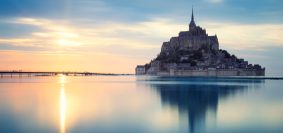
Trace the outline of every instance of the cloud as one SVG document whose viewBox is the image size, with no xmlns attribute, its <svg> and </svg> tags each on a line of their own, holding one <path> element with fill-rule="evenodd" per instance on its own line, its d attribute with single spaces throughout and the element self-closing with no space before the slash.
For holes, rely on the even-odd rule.
<svg viewBox="0 0 283 133">
<path fill-rule="evenodd" d="M 214 22 L 207 22 L 202 24 L 207 28 L 208 33 L 215 34 L 217 34 L 220 42 L 220 46 L 225 47 L 223 48 L 235 49 L 239 50 L 244 49 L 263 50 L 267 48 L 267 47 L 278 46 L 282 46 L 283 48 L 283 38 L 281 37 L 283 34 L 283 24 L 247 24 L 220 23 Z"/>
<path fill-rule="evenodd" d="M 110 46 L 122 46 L 127 47 L 130 49 L 147 49 L 158 48 L 162 42 L 162 40 L 165 40 L 167 35 L 169 37 L 173 33 L 177 34 L 176 27 L 181 29 L 179 24 L 175 24 L 167 20 L 163 19 L 158 19 L 150 21 L 137 23 L 130 25 L 122 23 L 89 24 L 80 25 L 76 24 L 72 24 L 64 21 L 33 18 L 18 18 L 12 22 L 21 25 L 31 25 L 41 30 L 31 32 L 28 37 L 20 38 L 15 37 L 13 38 L 0 38 L 0 44 L 9 44 L 15 46 L 27 46 L 42 47 L 48 49 L 73 48 L 96 48 Z"/>
<path fill-rule="evenodd" d="M 80 70 L 77 66 L 69 67 L 79 62 L 83 65 L 79 66 L 84 70 L 90 70 L 103 72 L 103 66 L 108 66 L 110 72 L 119 72 L 120 69 L 110 66 L 108 61 L 117 63 L 122 62 L 118 68 L 125 68 L 122 72 L 132 72 L 136 64 L 143 64 L 156 57 L 160 50 L 163 41 L 170 41 L 170 37 L 177 36 L 180 31 L 184 31 L 188 29 L 187 25 L 170 19 L 157 18 L 146 21 L 130 23 L 114 22 L 97 23 L 88 21 L 81 23 L 54 19 L 32 18 L 16 18 L 9 22 L 21 26 L 31 26 L 36 28 L 24 36 L 17 36 L 6 38 L 0 36 L 0 51 L 7 51 L 4 53 L 0 53 L 2 57 L 3 66 L 12 66 L 16 69 L 18 64 L 26 69 L 31 69 L 31 65 L 26 65 L 20 60 L 31 60 L 30 58 L 34 56 L 40 57 L 29 62 L 42 62 L 36 66 L 47 69 L 48 63 L 52 62 L 52 58 L 64 58 L 61 60 L 56 59 L 56 63 L 63 62 L 64 65 L 49 66 L 49 68 L 59 69 L 68 68 L 68 70 Z M 200 26 L 206 28 L 209 35 L 217 34 L 220 43 L 220 47 L 238 55 L 238 53 L 233 51 L 263 51 L 270 47 L 283 47 L 283 40 L 281 37 L 283 34 L 283 24 L 258 24 L 254 25 L 233 23 L 213 22 L 206 21 L 205 23 L 201 23 Z M 11 50 L 16 51 L 18 56 L 7 55 Z M 90 58 L 95 58 L 91 62 L 97 66 L 87 66 Z M 240 56 L 247 56 L 247 53 L 241 52 Z M 26 55 L 27 51 L 32 53 Z M 46 65 L 41 66 L 42 63 Z"/>
<path fill-rule="evenodd" d="M 100 49 L 105 47 L 118 46 L 126 48 L 125 51 L 130 50 L 142 50 L 154 49 L 158 50 L 160 48 L 163 41 L 168 41 L 173 36 L 177 36 L 179 31 L 187 30 L 186 25 L 168 19 L 160 18 L 153 19 L 149 21 L 139 22 L 131 24 L 106 22 L 107 23 L 87 23 L 83 24 L 73 23 L 61 20 L 55 20 L 35 18 L 17 18 L 12 22 L 21 25 L 31 25 L 41 30 L 31 32 L 28 36 L 19 38 L 16 37 L 12 38 L 0 38 L 0 44 L 9 44 L 15 46 L 21 46 L 46 48 L 46 50 L 77 50 Z M 211 35 L 217 34 L 221 47 L 232 49 L 248 49 L 261 50 L 266 48 L 264 47 L 275 46 L 283 46 L 283 40 L 281 36 L 283 35 L 283 24 L 259 24 L 255 25 L 247 24 L 239 24 L 215 22 L 207 22 L 199 24 L 206 28 L 208 33 Z M 19 48 L 14 50 L 20 50 Z"/>
</svg>

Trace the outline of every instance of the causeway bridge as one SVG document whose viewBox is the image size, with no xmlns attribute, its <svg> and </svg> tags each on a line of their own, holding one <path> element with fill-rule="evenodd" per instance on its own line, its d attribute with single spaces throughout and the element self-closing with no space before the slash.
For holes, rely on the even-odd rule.
<svg viewBox="0 0 283 133">
<path fill-rule="evenodd" d="M 7 76 L 11 77 L 15 77 L 18 76 L 16 77 L 29 76 L 55 76 L 59 75 L 74 76 L 88 76 L 105 75 L 131 75 L 129 74 L 120 74 L 104 73 L 87 72 L 75 72 L 67 71 L 69 72 L 61 71 L 0 71 L 0 77 L 7 77 Z"/>
</svg>

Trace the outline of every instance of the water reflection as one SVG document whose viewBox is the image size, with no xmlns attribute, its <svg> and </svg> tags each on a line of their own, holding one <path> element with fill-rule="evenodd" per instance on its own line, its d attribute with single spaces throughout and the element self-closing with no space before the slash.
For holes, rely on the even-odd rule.
<svg viewBox="0 0 283 133">
<path fill-rule="evenodd" d="M 255 133 L 262 132 L 282 132 L 283 122 L 283 108 L 282 104 L 283 98 L 282 81 L 276 80 L 247 79 L 235 78 L 226 79 L 224 78 L 183 78 L 149 77 L 119 76 L 96 76 L 92 77 L 66 76 L 61 75 L 54 77 L 4 78 L 0 80 L 0 132 L 7 133 L 31 132 L 48 133 L 75 133 L 79 132 L 120 133 L 128 132 L 151 133 L 156 133 L 171 132 L 175 133 L 194 132 L 224 133 L 229 132 L 251 132 Z"/>
<path fill-rule="evenodd" d="M 59 110 L 60 114 L 60 133 L 64 133 L 66 132 L 65 121 L 67 120 L 65 120 L 67 108 L 67 101 L 65 91 L 65 87 L 64 87 L 66 80 L 66 79 L 65 75 L 60 75 L 59 82 L 61 86 L 60 93 L 60 98 L 59 96 L 60 102 L 60 109 L 59 107 L 60 111 Z"/>
<path fill-rule="evenodd" d="M 138 79 L 138 81 L 148 81 L 144 83 L 157 91 L 161 98 L 162 104 L 166 106 L 174 107 L 178 109 L 181 123 L 185 121 L 188 124 L 187 127 L 190 133 L 200 132 L 204 132 L 207 122 L 206 122 L 208 114 L 212 114 L 212 117 L 216 119 L 217 111 L 218 104 L 220 100 L 223 100 L 228 97 L 242 92 L 243 94 L 251 84 L 258 87 L 265 81 L 260 79 L 248 80 L 230 79 L 225 79 L 195 78 L 183 78 L 155 77 L 151 80 L 145 79 Z M 209 81 L 213 80 L 213 83 L 209 84 L 204 84 L 209 82 Z M 159 82 L 161 81 L 167 81 L 165 82 Z M 182 126 L 181 129 L 185 129 Z M 216 123 L 215 121 L 212 123 Z"/>
</svg>

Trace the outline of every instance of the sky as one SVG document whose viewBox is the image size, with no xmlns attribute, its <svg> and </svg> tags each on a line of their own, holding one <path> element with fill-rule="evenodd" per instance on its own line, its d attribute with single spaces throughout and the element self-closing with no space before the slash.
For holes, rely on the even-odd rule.
<svg viewBox="0 0 283 133">
<path fill-rule="evenodd" d="M 42 1 L 36 0 L 0 0 L 0 70 L 44 71 L 81 71 L 111 73 L 134 73 L 135 65 L 148 63 L 152 58 L 153 60 L 160 51 L 162 42 L 169 41 L 171 37 L 177 36 L 179 32 L 188 30 L 192 6 L 194 7 L 195 19 L 196 24 L 206 29 L 209 35 L 213 35 L 217 34 L 221 48 L 226 50 L 240 58 L 243 58 L 253 64 L 260 64 L 265 67 L 267 74 L 283 73 L 283 64 L 282 60 L 283 54 L 283 2 L 279 0 L 166 0 L 46 0 Z"/>
</svg>

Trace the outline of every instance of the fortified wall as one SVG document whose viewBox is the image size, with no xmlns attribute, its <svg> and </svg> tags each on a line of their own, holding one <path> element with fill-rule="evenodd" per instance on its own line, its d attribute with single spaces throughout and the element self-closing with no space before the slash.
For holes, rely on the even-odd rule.
<svg viewBox="0 0 283 133">
<path fill-rule="evenodd" d="M 264 71 L 260 70 L 241 70 L 243 69 L 233 70 L 222 69 L 208 70 L 209 69 L 203 70 L 176 70 L 172 69 L 168 72 L 163 72 L 161 71 L 156 74 L 158 76 L 260 76 L 264 75 Z"/>
</svg>

